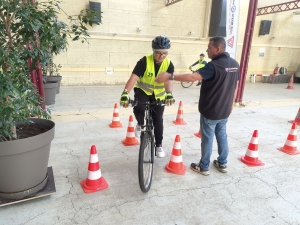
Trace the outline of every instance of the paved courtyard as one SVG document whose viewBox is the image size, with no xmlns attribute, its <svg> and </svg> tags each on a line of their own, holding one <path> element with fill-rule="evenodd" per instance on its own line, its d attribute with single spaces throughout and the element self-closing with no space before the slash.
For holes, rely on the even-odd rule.
<svg viewBox="0 0 300 225">
<path fill-rule="evenodd" d="M 152 186 L 148 193 L 141 193 L 138 182 L 137 163 L 139 146 L 124 146 L 121 141 L 125 139 L 129 117 L 132 113 L 132 108 L 119 108 L 119 115 L 123 128 L 113 128 L 108 127 L 112 120 L 114 104 L 119 102 L 119 98 L 124 86 L 99 86 L 63 87 L 57 96 L 55 105 L 50 106 L 53 121 L 56 123 L 55 138 L 52 142 L 49 163 L 53 169 L 56 188 L 56 193 L 49 196 L 6 206 L 0 207 L 0 225 L 20 224 L 24 225 L 51 224 L 79 224 L 84 225 L 129 224 L 165 224 L 169 225 L 200 224 L 233 224 L 300 225 L 300 155 L 288 155 L 276 149 L 283 146 L 292 126 L 288 121 L 294 119 L 300 106 L 300 84 L 295 83 L 293 91 L 286 89 L 287 83 L 276 84 L 262 83 L 246 83 L 243 99 L 246 106 L 236 106 L 230 116 L 227 129 L 230 148 L 228 163 L 228 174 L 219 173 L 211 164 L 209 176 L 203 176 L 189 169 L 190 162 L 199 162 L 201 139 L 193 135 L 199 131 L 199 114 L 197 108 L 199 96 L 199 88 L 194 85 L 187 89 L 182 88 L 179 83 L 175 83 L 173 92 L 176 102 L 174 106 L 166 107 L 164 119 L 164 135 L 163 146 L 167 157 L 160 159 L 156 158 Z M 109 185 L 108 189 L 89 194 L 84 193 L 80 185 L 81 180 L 86 179 L 91 145 L 96 146 L 103 176 Z M 180 136 L 183 162 L 187 167 L 186 175 L 177 175 L 165 172 L 164 167 L 169 162 L 176 134 Z M 257 167 L 249 167 L 237 159 L 245 154 L 254 130 L 258 130 L 258 147 L 259 159 L 266 165 Z M 183 104 L 183 117 L 188 125 L 176 125 L 172 122 L 176 117 L 180 100 Z M 217 146 L 215 141 L 211 161 L 217 157 Z"/>
</svg>

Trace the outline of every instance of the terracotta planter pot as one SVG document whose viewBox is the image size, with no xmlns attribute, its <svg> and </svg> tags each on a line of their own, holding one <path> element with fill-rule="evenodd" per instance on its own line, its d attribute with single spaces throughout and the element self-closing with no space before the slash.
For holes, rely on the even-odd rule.
<svg viewBox="0 0 300 225">
<path fill-rule="evenodd" d="M 35 123 L 45 125 L 51 128 L 50 130 L 46 132 L 33 137 L 10 141 L 0 142 L 0 198 L 7 199 L 21 199 L 37 192 L 46 185 L 48 176 L 47 171 L 50 148 L 50 144 L 54 137 L 55 123 L 49 120 L 32 118 L 31 120 Z"/>
<path fill-rule="evenodd" d="M 62 78 L 62 76 L 47 76 L 47 81 L 52 82 L 58 82 L 58 86 L 56 91 L 57 95 L 60 91 L 60 85 Z"/>
<path fill-rule="evenodd" d="M 56 92 L 58 86 L 58 82 L 51 82 L 47 81 L 44 85 L 45 101 L 46 105 L 50 105 L 55 104 Z"/>
</svg>

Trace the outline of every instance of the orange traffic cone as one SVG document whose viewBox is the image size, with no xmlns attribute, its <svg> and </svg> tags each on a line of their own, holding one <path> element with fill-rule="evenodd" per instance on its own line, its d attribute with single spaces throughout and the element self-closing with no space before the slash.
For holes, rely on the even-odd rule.
<svg viewBox="0 0 300 225">
<path fill-rule="evenodd" d="M 295 123 L 294 122 L 291 128 L 290 132 L 285 143 L 283 147 L 277 149 L 288 154 L 293 155 L 300 154 L 300 151 L 297 150 L 297 124 Z"/>
<path fill-rule="evenodd" d="M 294 120 L 289 121 L 287 122 L 293 123 L 297 123 L 295 124 L 300 125 L 300 108 L 299 108 L 298 112 Z"/>
<path fill-rule="evenodd" d="M 265 165 L 262 161 L 258 159 L 258 132 L 256 129 L 253 133 L 251 140 L 248 146 L 248 150 L 246 152 L 245 156 L 241 157 L 237 158 L 244 163 L 249 166 L 261 166 Z"/>
<path fill-rule="evenodd" d="M 199 129 L 198 133 L 195 133 L 194 135 L 200 138 L 201 138 L 201 133 Z"/>
<path fill-rule="evenodd" d="M 288 84 L 287 88 L 285 89 L 294 89 L 293 85 L 293 81 L 294 75 L 293 73 Z"/>
<path fill-rule="evenodd" d="M 183 118 L 182 102 L 183 101 L 180 101 L 178 111 L 176 120 L 173 121 L 174 124 L 179 125 L 185 125 L 186 123 Z"/>
<path fill-rule="evenodd" d="M 184 175 L 186 171 L 186 167 L 182 162 L 182 157 L 181 148 L 180 137 L 178 134 L 175 139 L 175 140 L 172 152 L 171 158 L 169 162 L 165 167 L 165 171 L 168 172 L 177 174 L 182 175 Z"/>
<path fill-rule="evenodd" d="M 113 118 L 111 123 L 108 125 L 112 128 L 118 128 L 122 127 L 122 123 L 121 125 L 119 116 L 117 103 L 115 103 L 114 108 L 113 114 Z"/>
<path fill-rule="evenodd" d="M 123 141 L 122 139 L 122 143 L 126 146 L 138 145 L 139 143 L 135 136 L 134 130 L 134 126 L 133 119 L 132 115 L 130 115 L 129 120 L 127 131 L 126 137 Z"/>
<path fill-rule="evenodd" d="M 88 168 L 88 172 L 87 179 L 81 181 L 80 183 L 85 193 L 90 193 L 94 192 L 108 188 L 108 185 L 106 181 L 101 175 L 100 165 L 98 159 L 98 157 L 95 145 L 94 145 L 92 146 L 91 146 L 89 163 Z"/>
</svg>

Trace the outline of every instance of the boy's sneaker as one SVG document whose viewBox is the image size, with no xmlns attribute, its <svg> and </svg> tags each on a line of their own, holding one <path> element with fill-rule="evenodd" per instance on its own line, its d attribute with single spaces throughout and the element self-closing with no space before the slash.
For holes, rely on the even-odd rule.
<svg viewBox="0 0 300 225">
<path fill-rule="evenodd" d="M 199 164 L 200 163 L 191 163 L 191 164 L 190 168 L 194 171 L 199 173 L 205 176 L 209 175 L 209 170 L 202 169 Z"/>
<path fill-rule="evenodd" d="M 158 158 L 162 158 L 165 157 L 165 153 L 162 147 L 156 147 L 156 155 Z"/>
<path fill-rule="evenodd" d="M 217 160 L 215 160 L 214 159 L 213 164 L 220 172 L 225 173 L 227 172 L 227 168 L 226 164 L 219 164 Z"/>
<path fill-rule="evenodd" d="M 138 138 L 140 138 L 141 134 L 141 129 L 142 129 L 140 125 L 136 125 L 135 132 L 135 136 Z"/>
</svg>

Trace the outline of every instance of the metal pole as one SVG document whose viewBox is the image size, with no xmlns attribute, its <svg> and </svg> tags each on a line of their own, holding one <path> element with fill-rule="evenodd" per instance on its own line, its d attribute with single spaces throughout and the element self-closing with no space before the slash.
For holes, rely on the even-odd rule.
<svg viewBox="0 0 300 225">
<path fill-rule="evenodd" d="M 36 65 L 37 71 L 36 69 L 37 73 L 37 77 L 39 93 L 41 98 L 42 98 L 41 101 L 41 106 L 44 111 L 46 109 L 45 102 L 45 96 L 44 87 L 42 71 L 42 67 L 40 62 L 38 60 Z"/>
<path fill-rule="evenodd" d="M 46 109 L 45 102 L 45 98 L 44 85 L 43 81 L 42 66 L 39 60 L 37 60 L 36 65 L 37 80 L 38 88 L 41 99 L 41 106 L 44 111 Z M 39 34 L 37 29 L 36 31 L 36 35 L 37 39 L 39 38 Z M 39 48 L 39 43 L 36 43 L 36 47 Z M 32 2 L 36 2 L 33 0 L 32 0 Z"/>
<path fill-rule="evenodd" d="M 35 67 L 36 65 L 36 69 L 30 72 L 31 77 L 31 81 L 34 85 L 34 86 L 41 98 L 40 101 L 42 109 L 44 110 L 46 109 L 45 102 L 44 86 L 43 82 L 42 71 L 42 67 L 39 61 L 37 61 Z M 29 68 L 31 68 L 33 59 L 31 58 L 29 59 L 28 60 L 28 64 Z M 29 42 L 26 47 L 30 49 L 35 48 L 32 46 L 30 46 Z M 36 1 L 34 0 L 30 0 L 30 1 L 31 4 L 35 4 Z M 26 0 L 22 0 L 22 4 L 26 4 L 27 3 Z M 39 35 L 37 29 L 36 32 L 36 37 L 39 38 Z M 37 47 L 38 49 L 39 45 L 37 42 L 35 47 Z"/>
<path fill-rule="evenodd" d="M 34 70 L 30 72 L 31 81 L 34 85 L 34 87 L 37 91 L 38 89 L 37 84 L 36 71 L 37 70 Z M 28 59 L 28 67 L 31 68 L 32 66 L 32 58 Z"/>
<path fill-rule="evenodd" d="M 242 100 L 244 89 L 246 78 L 248 67 L 248 63 L 249 59 L 252 40 L 254 27 L 258 0 L 250 0 L 247 21 L 245 31 L 243 46 L 240 65 L 240 78 L 238 90 L 237 95 L 235 102 L 239 103 L 243 101 Z"/>
</svg>

